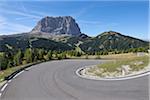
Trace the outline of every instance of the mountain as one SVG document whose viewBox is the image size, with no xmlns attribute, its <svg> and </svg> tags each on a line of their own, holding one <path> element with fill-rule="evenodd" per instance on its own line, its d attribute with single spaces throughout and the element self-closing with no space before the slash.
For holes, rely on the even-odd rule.
<svg viewBox="0 0 150 100">
<path fill-rule="evenodd" d="M 38 34 L 53 35 L 51 36 L 56 35 L 67 35 L 76 36 L 81 34 L 80 29 L 78 25 L 75 20 L 75 18 L 74 20 L 71 16 L 55 17 L 51 17 L 47 16 L 47 17 L 42 18 L 33 29 L 30 33 L 31 34 Z"/>
<path fill-rule="evenodd" d="M 24 50 L 27 48 L 42 48 L 46 50 L 66 51 L 71 50 L 79 50 L 83 52 L 90 52 L 109 51 L 117 50 L 118 51 L 127 50 L 133 48 L 137 48 L 141 47 L 145 48 L 149 47 L 149 42 L 145 41 L 135 38 L 128 36 L 123 35 L 120 33 L 109 31 L 110 32 L 105 32 L 95 37 L 90 37 L 84 34 L 81 34 L 77 36 L 71 36 L 61 37 L 56 39 L 39 37 L 33 36 L 28 33 L 20 34 L 16 35 L 0 36 L 0 52 L 4 52 L 15 51 L 19 49 Z"/>
<path fill-rule="evenodd" d="M 87 52 L 85 53 L 91 52 L 108 51 L 112 51 L 116 50 L 118 51 L 129 50 L 129 49 L 142 47 L 143 48 L 149 48 L 149 42 L 128 36 L 126 36 L 118 32 L 112 31 L 104 32 L 95 37 L 90 37 L 87 35 L 80 32 L 80 28 L 76 22 L 72 17 L 68 16 L 65 16 L 61 17 L 45 17 L 39 21 L 37 25 L 29 32 L 25 33 L 10 35 L 0 36 L 0 52 L 8 52 L 12 51 L 13 52 L 19 49 L 24 50 L 27 48 L 42 48 L 46 50 L 62 51 L 75 50 L 82 52 Z"/>
<path fill-rule="evenodd" d="M 149 45 L 149 42 L 145 41 L 135 38 L 128 36 L 123 35 L 120 33 L 113 31 L 107 31 L 109 32 L 105 32 L 87 41 L 86 41 L 80 45 L 80 48 L 86 52 L 90 52 L 105 51 L 103 50 L 107 51 L 120 50 L 125 50 L 133 48 L 146 47 L 150 46 Z"/>
</svg>

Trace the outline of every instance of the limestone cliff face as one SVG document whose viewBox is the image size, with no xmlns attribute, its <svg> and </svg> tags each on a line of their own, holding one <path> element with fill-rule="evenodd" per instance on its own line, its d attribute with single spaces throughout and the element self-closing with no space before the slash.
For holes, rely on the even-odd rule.
<svg viewBox="0 0 150 100">
<path fill-rule="evenodd" d="M 78 25 L 74 19 L 70 16 L 56 17 L 48 17 L 48 16 L 40 20 L 30 33 L 32 34 L 41 33 L 46 33 L 50 35 L 61 35 L 63 34 L 77 36 L 75 35 L 79 35 L 81 34 L 80 29 Z"/>
</svg>

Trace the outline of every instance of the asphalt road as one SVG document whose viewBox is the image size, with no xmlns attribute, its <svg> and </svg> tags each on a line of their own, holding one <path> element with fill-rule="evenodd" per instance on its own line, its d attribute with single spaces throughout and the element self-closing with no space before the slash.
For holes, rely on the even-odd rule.
<svg viewBox="0 0 150 100">
<path fill-rule="evenodd" d="M 60 61 L 52 61 L 36 65 L 34 65 L 32 69 L 27 70 L 11 81 L 8 85 L 4 91 L 2 95 L 1 100 L 149 100 L 149 76 L 145 76 L 138 78 L 120 81 L 97 81 L 79 78 L 75 73 L 77 69 L 86 65 L 91 65 L 101 63 L 105 61 L 99 60 L 62 60 Z"/>
</svg>

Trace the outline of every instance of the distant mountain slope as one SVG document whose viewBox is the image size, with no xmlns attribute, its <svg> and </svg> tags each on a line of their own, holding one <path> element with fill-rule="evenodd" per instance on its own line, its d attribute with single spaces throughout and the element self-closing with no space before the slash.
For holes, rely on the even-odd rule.
<svg viewBox="0 0 150 100">
<path fill-rule="evenodd" d="M 56 41 L 43 38 L 30 38 L 32 48 L 39 48 L 47 50 L 50 50 L 63 51 L 75 49 L 73 47 L 65 43 L 61 42 L 56 42 Z"/>
<path fill-rule="evenodd" d="M 31 32 L 24 33 L 20 34 L 8 35 L 4 36 L 0 36 L 0 51 L 3 52 L 15 51 L 19 49 L 24 50 L 27 48 L 42 48 L 48 50 L 64 51 L 71 50 L 76 50 L 82 52 L 95 52 L 104 51 L 123 50 L 127 50 L 131 48 L 147 47 L 149 46 L 149 42 L 138 39 L 128 36 L 123 35 L 120 33 L 112 31 L 106 32 L 103 33 L 95 37 L 90 37 L 85 34 L 81 33 L 78 25 L 75 20 L 71 17 L 70 16 L 56 17 L 49 17 L 47 16 L 40 20 L 37 25 L 33 28 Z"/>
<path fill-rule="evenodd" d="M 104 50 L 108 51 L 115 50 L 126 50 L 132 48 L 146 47 L 149 46 L 149 43 L 145 41 L 131 37 L 123 35 L 120 33 L 112 31 L 108 31 L 110 32 L 105 32 L 99 35 L 98 36 L 91 39 L 87 41 L 86 41 L 80 45 L 80 47 L 83 51 L 88 52 L 102 51 Z"/>
<path fill-rule="evenodd" d="M 63 51 L 70 50 L 74 49 L 74 48 L 65 43 L 61 42 L 59 42 L 52 40 L 43 38 L 31 37 L 30 35 L 26 34 L 25 35 L 21 34 L 23 35 L 7 36 L 1 36 L 0 39 L 0 52 L 4 52 L 15 51 L 19 49 L 24 50 L 27 48 L 41 48 L 47 50 L 52 50 Z"/>
<path fill-rule="evenodd" d="M 84 52 L 92 52 L 105 51 L 122 50 L 126 50 L 132 48 L 147 47 L 149 46 L 149 42 L 138 39 L 131 37 L 123 35 L 120 33 L 109 31 L 110 32 L 105 32 L 95 37 L 90 37 L 84 34 L 82 34 L 78 36 L 69 36 L 57 38 L 58 39 L 51 38 L 35 37 L 29 34 L 23 34 L 7 36 L 0 36 L 0 51 L 11 51 L 19 49 L 24 50 L 27 48 L 31 47 L 34 48 L 42 48 L 48 50 L 56 50 L 60 51 L 73 50 L 77 49 Z"/>
<path fill-rule="evenodd" d="M 1 36 L 0 37 L 0 51 L 3 52 L 14 51 L 19 49 L 24 50 L 27 48 L 29 48 L 29 38 L 27 34 L 16 34 L 18 35 L 14 34 L 16 35 Z"/>
</svg>

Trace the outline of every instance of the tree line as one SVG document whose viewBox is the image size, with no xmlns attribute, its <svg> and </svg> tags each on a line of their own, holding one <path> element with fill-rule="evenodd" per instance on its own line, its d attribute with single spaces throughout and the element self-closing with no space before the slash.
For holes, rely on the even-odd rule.
<svg viewBox="0 0 150 100">
<path fill-rule="evenodd" d="M 5 53 L 7 52 L 1 52 L 0 55 L 0 70 L 4 70 L 8 68 L 11 68 L 12 67 L 26 64 L 39 61 L 48 61 L 54 59 L 59 59 L 57 60 L 63 59 L 67 59 L 69 57 L 76 56 L 74 57 L 79 57 L 83 54 L 74 50 L 68 51 L 53 51 L 49 50 L 49 51 L 42 49 L 34 49 L 28 48 L 24 51 L 18 50 L 18 51 L 14 53 L 9 52 Z"/>
<path fill-rule="evenodd" d="M 96 55 L 96 59 L 100 59 L 100 55 L 116 54 L 132 52 L 134 53 L 139 52 L 148 52 L 148 48 L 133 48 L 125 50 L 111 50 L 107 51 L 105 50 L 96 52 L 92 52 L 84 53 L 73 50 L 67 51 L 54 51 L 34 48 L 35 49 L 28 48 L 24 51 L 18 50 L 17 51 L 12 53 L 13 52 L 1 52 L 0 55 L 0 70 L 5 70 L 5 69 L 17 66 L 26 64 L 39 61 L 48 61 L 54 59 L 59 59 L 57 60 L 64 59 L 65 59 L 73 57 L 79 57 L 83 55 L 85 55 L 85 59 L 88 59 L 88 55 Z"/>
<path fill-rule="evenodd" d="M 97 51 L 87 52 L 88 55 L 102 55 L 115 54 L 128 53 L 133 52 L 131 53 L 144 52 L 148 53 L 149 47 L 140 47 L 138 48 L 132 48 L 124 50 L 125 49 L 121 50 L 116 50 L 118 49 L 113 50 L 109 49 L 111 50 L 103 50 Z"/>
</svg>

